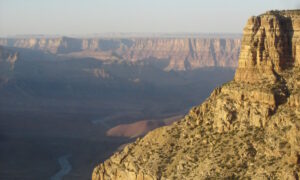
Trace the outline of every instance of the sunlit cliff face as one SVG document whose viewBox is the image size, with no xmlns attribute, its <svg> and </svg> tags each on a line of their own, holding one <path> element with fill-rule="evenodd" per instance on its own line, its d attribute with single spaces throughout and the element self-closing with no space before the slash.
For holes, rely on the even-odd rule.
<svg viewBox="0 0 300 180">
<path fill-rule="evenodd" d="M 300 138 L 299 124 L 300 116 L 300 68 L 298 58 L 298 48 L 300 37 L 300 10 L 292 11 L 271 11 L 257 17 L 250 18 L 244 32 L 238 68 L 234 80 L 216 89 L 204 103 L 191 109 L 189 113 L 181 120 L 169 126 L 163 127 L 150 132 L 144 137 L 127 146 L 121 151 L 116 153 L 107 160 L 95 168 L 92 176 L 92 180 L 115 179 L 145 179 L 149 180 L 160 179 L 249 179 L 253 178 L 266 179 L 298 179 L 300 172 L 299 158 Z"/>
</svg>

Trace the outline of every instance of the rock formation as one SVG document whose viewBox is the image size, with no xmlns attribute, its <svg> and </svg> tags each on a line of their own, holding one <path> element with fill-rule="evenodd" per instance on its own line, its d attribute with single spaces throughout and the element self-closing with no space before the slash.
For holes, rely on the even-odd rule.
<svg viewBox="0 0 300 180">
<path fill-rule="evenodd" d="M 136 61 L 148 59 L 154 59 L 162 61 L 166 61 L 165 70 L 177 70 L 179 71 L 204 67 L 236 67 L 240 48 L 240 38 L 139 38 L 107 39 L 79 39 L 63 37 L 61 38 L 37 38 L 15 39 L 0 39 L 0 45 L 24 48 L 29 48 L 67 56 L 86 57 L 91 57 L 103 60 L 126 60 L 135 62 Z"/>
<path fill-rule="evenodd" d="M 297 11 L 292 12 L 288 15 L 284 15 L 285 12 L 276 12 L 272 11 L 257 17 L 251 17 L 248 22 L 244 30 L 244 35 L 242 41 L 243 46 L 242 47 L 239 62 L 239 66 L 235 78 L 236 81 L 253 82 L 264 79 L 268 81 L 276 81 L 276 74 L 294 64 L 299 64 L 300 48 L 299 34 L 296 33 L 300 31 L 300 22 L 297 16 Z"/>
<path fill-rule="evenodd" d="M 300 67 L 299 59 L 300 28 L 300 10 L 288 11 L 271 11 L 259 16 L 250 18 L 245 28 L 238 68 L 234 80 L 225 84 L 221 87 L 214 90 L 210 97 L 201 105 L 192 109 L 183 119 L 169 126 L 159 128 L 149 133 L 143 139 L 138 139 L 95 168 L 92 176 L 92 180 L 125 179 L 141 180 L 164 179 L 286 179 L 299 179 L 300 171 Z"/>
<path fill-rule="evenodd" d="M 18 58 L 18 53 L 16 52 L 11 51 L 6 49 L 1 46 L 0 47 L 0 63 L 5 63 L 9 64 L 10 68 L 8 69 L 12 70 L 14 69 L 14 65 Z"/>
<path fill-rule="evenodd" d="M 18 59 L 19 54 L 17 52 L 6 49 L 1 46 L 0 47 L 0 88 L 5 84 L 6 84 L 11 77 L 12 75 L 12 71 L 14 70 L 15 64 Z"/>
</svg>

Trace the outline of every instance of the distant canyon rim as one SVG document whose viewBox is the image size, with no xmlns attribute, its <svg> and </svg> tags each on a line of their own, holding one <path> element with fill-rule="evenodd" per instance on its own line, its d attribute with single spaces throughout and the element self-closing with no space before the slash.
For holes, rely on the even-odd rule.
<svg viewBox="0 0 300 180">
<path fill-rule="evenodd" d="M 135 38 L 94 38 L 82 39 L 65 37 L 51 38 L 4 38 L 0 39 L 0 45 L 11 47 L 26 48 L 36 50 L 40 50 L 51 53 L 71 57 L 89 57 L 105 61 L 120 60 L 125 60 L 133 62 L 149 59 L 154 59 L 164 61 L 164 70 L 168 71 L 173 70 L 178 71 L 191 70 L 206 67 L 236 67 L 240 48 L 241 40 L 238 34 L 236 36 L 212 37 L 195 37 L 187 38 L 183 37 L 175 38 L 160 37 L 146 38 L 141 37 Z"/>
</svg>

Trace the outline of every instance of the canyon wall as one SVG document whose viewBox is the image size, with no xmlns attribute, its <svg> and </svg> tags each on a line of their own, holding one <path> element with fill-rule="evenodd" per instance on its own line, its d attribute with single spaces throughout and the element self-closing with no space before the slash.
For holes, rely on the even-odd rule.
<svg viewBox="0 0 300 180">
<path fill-rule="evenodd" d="M 300 69 L 299 61 L 300 10 L 291 10 L 289 11 L 271 11 L 256 17 L 251 17 L 245 27 L 238 68 L 233 81 L 229 82 L 214 90 L 210 97 L 202 104 L 191 109 L 185 117 L 172 125 L 159 128 L 149 133 L 143 138 L 137 140 L 112 156 L 107 160 L 96 167 L 92 175 L 92 180 L 126 179 L 131 180 L 184 179 L 299 179 L 300 173 Z"/>
<path fill-rule="evenodd" d="M 166 71 L 173 70 L 178 70 L 178 71 L 195 69 L 203 67 L 236 67 L 237 65 L 241 41 L 239 38 L 155 38 L 137 38 L 107 39 L 103 38 L 81 39 L 63 37 L 59 38 L 35 38 L 13 39 L 0 39 L 0 45 L 13 47 L 26 48 L 45 51 L 51 53 L 76 57 L 90 57 L 103 60 L 126 60 L 135 62 L 140 60 L 151 59 L 162 60 L 166 62 L 165 69 Z"/>
</svg>

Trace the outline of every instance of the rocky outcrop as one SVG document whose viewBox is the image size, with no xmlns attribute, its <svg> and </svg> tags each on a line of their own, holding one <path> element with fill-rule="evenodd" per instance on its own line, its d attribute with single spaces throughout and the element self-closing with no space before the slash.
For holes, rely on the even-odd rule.
<svg viewBox="0 0 300 180">
<path fill-rule="evenodd" d="M 148 59 L 156 59 L 166 63 L 165 70 L 184 70 L 195 69 L 203 67 L 236 67 L 240 48 L 240 39 L 228 38 L 145 38 L 101 39 L 79 39 L 63 37 L 61 38 L 37 38 L 15 39 L 0 39 L 0 43 L 1 45 L 41 50 L 57 54 L 80 57 L 91 57 L 103 60 L 126 60 L 135 62 L 136 61 Z"/>
<path fill-rule="evenodd" d="M 19 55 L 17 52 L 9 50 L 1 46 L 0 47 L 0 87 L 1 87 L 8 82 L 12 75 L 12 71 L 14 70 L 15 64 L 18 59 Z"/>
<path fill-rule="evenodd" d="M 164 179 L 291 179 L 298 179 L 300 174 L 300 108 L 299 104 L 300 80 L 300 70 L 298 53 L 300 10 L 292 11 L 271 11 L 259 16 L 250 18 L 245 28 L 238 69 L 234 80 L 225 84 L 221 87 L 214 90 L 210 97 L 201 105 L 193 108 L 183 119 L 171 125 L 157 129 L 149 133 L 143 139 L 138 139 L 95 168 L 92 176 L 92 180 L 123 179 L 143 180 Z"/>
<path fill-rule="evenodd" d="M 16 52 L 11 51 L 6 49 L 1 46 L 0 47 L 0 63 L 8 63 L 10 65 L 10 69 L 12 70 L 14 69 L 14 65 L 18 58 L 18 53 Z"/>
<path fill-rule="evenodd" d="M 300 47 L 300 21 L 297 11 L 289 11 L 289 13 L 276 11 L 270 11 L 263 15 L 256 17 L 251 17 L 248 22 L 244 30 L 244 35 L 242 41 L 243 46 L 242 47 L 239 62 L 239 67 L 237 70 L 235 78 L 236 81 L 253 82 L 264 79 L 268 81 L 276 81 L 276 74 L 289 67 L 295 65 L 299 65 Z"/>
</svg>

